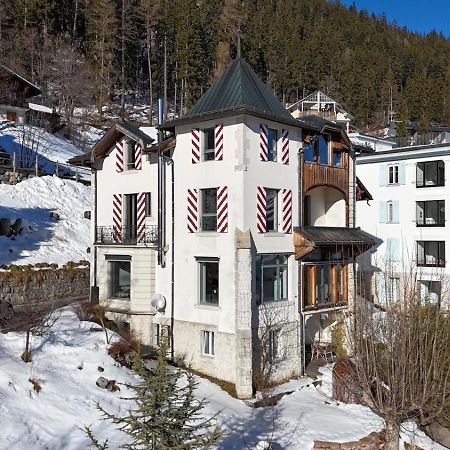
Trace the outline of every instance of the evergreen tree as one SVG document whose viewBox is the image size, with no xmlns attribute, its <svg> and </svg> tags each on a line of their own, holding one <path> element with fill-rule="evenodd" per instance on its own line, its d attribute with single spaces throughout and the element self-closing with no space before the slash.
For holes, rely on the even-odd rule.
<svg viewBox="0 0 450 450">
<path fill-rule="evenodd" d="M 198 384 L 193 374 L 188 371 L 169 368 L 166 361 L 166 355 L 167 345 L 163 342 L 159 350 L 155 369 L 147 369 L 140 357 L 136 355 L 134 362 L 134 369 L 142 377 L 142 383 L 126 385 L 135 393 L 129 400 L 136 402 L 136 406 L 128 411 L 126 415 L 122 417 L 110 413 L 97 404 L 98 409 L 102 412 L 105 420 L 109 420 L 118 425 L 118 429 L 130 436 L 132 441 L 123 447 L 130 450 L 189 450 L 206 449 L 220 440 L 222 432 L 215 423 L 215 416 L 205 419 L 202 412 L 207 403 L 205 399 L 197 400 L 195 395 Z M 94 445 L 100 445 L 95 439 L 90 429 L 84 429 Z"/>
</svg>

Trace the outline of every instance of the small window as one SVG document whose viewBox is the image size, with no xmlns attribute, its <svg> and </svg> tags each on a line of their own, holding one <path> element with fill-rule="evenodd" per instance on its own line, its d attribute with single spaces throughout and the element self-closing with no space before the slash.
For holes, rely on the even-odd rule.
<svg viewBox="0 0 450 450">
<path fill-rule="evenodd" d="M 134 169 L 136 165 L 135 154 L 135 144 L 132 142 L 128 141 L 126 144 L 126 149 L 127 149 L 126 153 L 127 163 L 127 169 Z"/>
<path fill-rule="evenodd" d="M 109 261 L 110 269 L 110 298 L 130 299 L 130 283 L 131 265 L 129 261 Z"/>
<path fill-rule="evenodd" d="M 388 173 L 388 184 L 398 184 L 399 182 L 399 166 L 397 165 L 392 165 L 388 167 L 389 172 Z"/>
<path fill-rule="evenodd" d="M 386 214 L 387 219 L 387 223 L 391 223 L 394 222 L 394 206 L 392 201 L 388 201 L 386 204 L 387 209 Z"/>
<path fill-rule="evenodd" d="M 215 333 L 211 331 L 202 330 L 201 333 L 201 350 L 202 354 L 211 356 L 215 355 Z"/>
<path fill-rule="evenodd" d="M 201 219 L 201 231 L 217 231 L 217 188 L 210 188 L 208 189 L 201 189 L 200 192 Z"/>
<path fill-rule="evenodd" d="M 215 158 L 215 129 L 213 128 L 208 128 L 203 131 L 203 161 L 207 161 L 214 160 Z"/>
<path fill-rule="evenodd" d="M 279 208 L 278 204 L 279 190 L 266 188 L 266 228 L 268 232 L 278 231 L 278 212 Z"/>
<path fill-rule="evenodd" d="M 151 217 L 152 215 L 152 209 L 151 196 L 151 192 L 150 194 L 149 192 L 145 194 L 145 213 L 146 217 Z"/>
<path fill-rule="evenodd" d="M 279 348 L 278 350 L 279 342 L 279 330 L 269 330 L 268 337 L 268 358 L 271 362 L 272 361 L 276 360 L 279 355 Z"/>
<path fill-rule="evenodd" d="M 396 277 L 389 277 L 388 284 L 388 290 L 389 300 L 393 302 L 398 302 L 400 299 L 400 278 Z"/>
<path fill-rule="evenodd" d="M 200 302 L 201 304 L 218 305 L 219 303 L 219 259 L 210 259 L 202 260 L 198 260 L 199 268 Z"/>
<path fill-rule="evenodd" d="M 278 134 L 277 130 L 269 128 L 268 131 L 268 161 L 276 161 L 277 159 L 277 148 Z"/>
<path fill-rule="evenodd" d="M 417 266 L 441 267 L 445 267 L 445 241 L 417 241 Z"/>
<path fill-rule="evenodd" d="M 320 135 L 318 143 L 319 147 L 319 152 L 320 164 L 325 165 L 329 164 L 328 163 L 328 147 L 329 149 L 328 142 L 328 136 L 326 135 Z"/>
<path fill-rule="evenodd" d="M 287 292 L 288 258 L 284 255 L 257 255 L 256 287 L 258 303 L 263 303 L 286 300 L 287 298 Z"/>
<path fill-rule="evenodd" d="M 342 155 L 342 151 L 339 149 L 334 149 L 333 152 L 333 166 L 338 167 L 342 167 L 342 162 L 343 160 Z"/>
</svg>

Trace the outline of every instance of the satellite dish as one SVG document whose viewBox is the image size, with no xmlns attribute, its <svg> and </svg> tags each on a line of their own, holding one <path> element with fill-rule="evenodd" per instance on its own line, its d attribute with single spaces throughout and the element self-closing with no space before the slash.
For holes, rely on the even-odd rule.
<svg viewBox="0 0 450 450">
<path fill-rule="evenodd" d="M 150 298 L 150 302 L 152 307 L 160 312 L 164 312 L 166 305 L 166 300 L 164 296 L 160 294 L 155 294 Z"/>
</svg>

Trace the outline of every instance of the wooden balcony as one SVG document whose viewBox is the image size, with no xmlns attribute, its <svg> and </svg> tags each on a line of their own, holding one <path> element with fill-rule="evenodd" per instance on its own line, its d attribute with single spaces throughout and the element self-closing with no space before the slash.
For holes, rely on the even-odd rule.
<svg viewBox="0 0 450 450">
<path fill-rule="evenodd" d="M 349 186 L 348 169 L 341 167 L 336 167 L 314 163 L 304 162 L 303 167 L 302 179 L 303 183 L 303 193 L 306 193 L 310 189 L 320 186 L 327 186 L 335 188 L 341 191 L 345 196 L 347 202 L 348 200 L 348 192 Z"/>
</svg>

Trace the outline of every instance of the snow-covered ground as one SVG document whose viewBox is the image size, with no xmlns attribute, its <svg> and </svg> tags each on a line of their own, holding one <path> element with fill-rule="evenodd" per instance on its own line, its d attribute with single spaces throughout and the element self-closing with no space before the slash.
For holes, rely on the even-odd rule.
<svg viewBox="0 0 450 450">
<path fill-rule="evenodd" d="M 20 358 L 24 343 L 24 336 L 15 332 L 0 336 L 0 422 L 2 426 L 0 449 L 29 450 L 85 450 L 88 446 L 88 440 L 80 428 L 91 424 L 95 435 L 100 440 L 107 439 L 111 449 L 118 449 L 127 439 L 108 422 L 102 421 L 94 403 L 98 400 L 104 408 L 113 413 L 122 414 L 132 402 L 122 399 L 130 393 L 122 386 L 120 392 L 112 393 L 99 388 L 94 384 L 99 375 L 120 383 L 138 380 L 129 369 L 118 367 L 108 355 L 103 333 L 91 331 L 92 323 L 80 322 L 67 306 L 60 310 L 60 317 L 48 337 L 34 338 L 33 363 L 25 364 Z M 219 412 L 219 420 L 227 434 L 217 448 L 221 450 L 252 448 L 259 440 L 272 438 L 285 450 L 307 450 L 312 448 L 314 439 L 341 442 L 358 439 L 383 427 L 383 420 L 364 406 L 339 404 L 329 399 L 328 394 L 332 367 L 324 368 L 323 384 L 321 388 L 315 388 L 307 378 L 290 382 L 285 388 L 295 392 L 284 397 L 276 407 L 254 409 L 233 398 L 209 381 L 199 378 L 198 395 L 210 401 L 204 413 L 209 415 Z M 409 442 L 413 436 L 415 443 L 428 450 L 444 450 L 442 446 L 435 444 L 409 424 L 411 435 L 402 434 Z M 30 378 L 38 379 L 43 388 L 38 395 L 33 389 Z M 98 371 L 99 366 L 105 369 L 103 373 Z"/>
<path fill-rule="evenodd" d="M 84 211 L 90 210 L 90 187 L 74 181 L 61 179 L 54 176 L 27 179 L 15 185 L 0 184 L 0 217 L 14 219 L 22 218 L 23 233 L 13 239 L 0 235 L 0 264 L 33 264 L 40 262 L 63 264 L 68 261 L 78 261 L 82 259 L 88 259 L 87 249 L 90 244 L 90 221 L 83 216 Z M 59 220 L 54 219 L 49 215 L 53 212 L 59 213 Z"/>
</svg>

